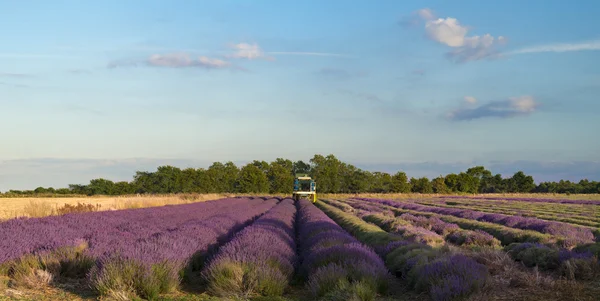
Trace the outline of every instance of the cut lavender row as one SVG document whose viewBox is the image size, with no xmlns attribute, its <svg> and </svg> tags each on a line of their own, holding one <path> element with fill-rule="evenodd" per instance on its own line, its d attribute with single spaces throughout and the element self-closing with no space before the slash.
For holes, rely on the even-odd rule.
<svg viewBox="0 0 600 301">
<path fill-rule="evenodd" d="M 565 244 L 571 246 L 595 241 L 594 235 L 590 229 L 558 222 L 548 221 L 530 217 L 512 216 L 494 213 L 486 213 L 477 211 L 452 208 L 444 208 L 405 203 L 390 200 L 366 198 L 358 198 L 358 199 L 377 203 L 398 208 L 426 212 L 431 212 L 446 215 L 450 215 L 462 218 L 466 218 L 486 222 L 494 223 L 514 228 L 538 231 L 538 232 L 558 236 L 568 240 Z"/>
<path fill-rule="evenodd" d="M 222 297 L 243 296 L 257 294 L 268 296 L 277 296 L 283 294 L 293 274 L 296 261 L 295 225 L 296 208 L 292 199 L 284 199 L 252 224 L 236 234 L 231 241 L 221 247 L 202 272 L 203 279 L 208 283 L 208 289 L 212 294 Z"/>
</svg>

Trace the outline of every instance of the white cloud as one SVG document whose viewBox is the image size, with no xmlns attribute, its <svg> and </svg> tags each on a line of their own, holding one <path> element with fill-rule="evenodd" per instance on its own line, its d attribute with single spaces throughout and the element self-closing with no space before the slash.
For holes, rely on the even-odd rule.
<svg viewBox="0 0 600 301">
<path fill-rule="evenodd" d="M 471 96 L 465 96 L 464 99 L 467 103 L 471 104 L 475 104 L 477 101 L 477 99 L 475 97 Z"/>
<path fill-rule="evenodd" d="M 467 28 L 460 25 L 457 19 L 452 18 L 448 18 L 444 19 L 440 18 L 435 20 L 428 20 L 425 24 L 425 29 L 429 38 L 435 41 L 446 45 L 452 47 L 459 47 L 464 45 L 465 41 L 465 37 L 468 31 Z"/>
<path fill-rule="evenodd" d="M 207 67 L 218 68 L 222 68 L 230 66 L 230 63 L 226 61 L 214 58 L 210 58 L 205 56 L 202 56 L 198 58 L 198 63 L 202 65 Z"/>
<path fill-rule="evenodd" d="M 469 104 L 468 106 L 463 106 L 450 112 L 446 115 L 450 120 L 457 121 L 472 120 L 476 119 L 493 117 L 502 118 L 507 118 L 521 116 L 525 116 L 533 113 L 538 109 L 539 103 L 531 96 L 525 95 L 523 96 L 511 97 L 507 99 L 490 102 L 475 106 L 467 99 L 471 96 L 464 97 Z M 473 97 L 472 97 L 475 101 L 477 100 Z"/>
<path fill-rule="evenodd" d="M 223 60 L 204 56 L 200 56 L 197 58 L 191 57 L 189 53 L 179 52 L 178 53 L 156 54 L 150 56 L 146 61 L 129 60 L 113 61 L 107 67 L 112 68 L 122 67 L 149 66 L 171 68 L 175 68 L 196 67 L 210 69 L 226 68 L 231 66 L 231 63 Z"/>
<path fill-rule="evenodd" d="M 513 97 L 509 98 L 509 100 L 511 104 L 511 108 L 515 110 L 517 112 L 525 113 L 529 113 L 535 111 L 536 108 L 538 104 L 537 104 L 532 96 L 520 96 L 518 97 Z"/>
<path fill-rule="evenodd" d="M 448 18 L 436 18 L 433 12 L 429 9 L 421 9 L 416 13 L 425 23 L 424 25 L 427 36 L 432 40 L 452 48 L 447 54 L 448 57 L 458 62 L 464 62 L 496 57 L 498 54 L 497 47 L 505 43 L 506 39 L 500 35 L 497 39 L 489 34 L 481 36 L 468 36 L 469 29 L 461 24 L 456 18 L 446 17 Z"/>
<path fill-rule="evenodd" d="M 585 42 L 573 43 L 562 43 L 542 45 L 535 46 L 523 48 L 515 51 L 510 52 L 507 54 L 519 54 L 532 53 L 553 52 L 558 53 L 576 51 L 587 51 L 600 50 L 600 41 L 583 41 Z"/>
<path fill-rule="evenodd" d="M 171 53 L 169 54 L 154 54 L 148 59 L 148 63 L 153 66 L 168 67 L 181 67 L 192 66 L 193 62 L 189 55 L 185 53 Z"/>
<path fill-rule="evenodd" d="M 244 43 L 239 43 L 230 46 L 236 53 L 226 56 L 232 58 L 241 58 L 251 60 L 258 59 L 262 59 L 273 60 L 273 58 L 265 55 L 265 52 L 261 49 L 259 45 L 255 43 L 254 44 Z"/>
<path fill-rule="evenodd" d="M 425 20 L 430 20 L 435 18 L 434 14 L 432 10 L 428 8 L 425 8 L 418 10 L 416 14 L 421 18 Z"/>
</svg>

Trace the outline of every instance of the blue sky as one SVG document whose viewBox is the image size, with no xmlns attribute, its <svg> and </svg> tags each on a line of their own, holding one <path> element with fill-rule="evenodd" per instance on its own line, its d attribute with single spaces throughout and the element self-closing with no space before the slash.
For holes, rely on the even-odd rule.
<svg viewBox="0 0 600 301">
<path fill-rule="evenodd" d="M 600 71 L 600 2 L 578 0 L 577 5 L 564 1 L 460 1 L 460 5 L 445 1 L 130 1 L 0 1 L 0 167 L 0 190 L 85 183 L 94 176 L 128 181 L 137 169 L 153 170 L 159 164 L 206 167 L 212 162 L 231 160 L 242 164 L 252 159 L 272 160 L 278 157 L 307 160 L 317 153 L 333 155 L 367 169 L 393 170 L 401 167 L 414 176 L 434 176 L 480 163 L 508 175 L 520 169 L 535 175 L 537 180 L 600 178 L 600 118 Z"/>
</svg>

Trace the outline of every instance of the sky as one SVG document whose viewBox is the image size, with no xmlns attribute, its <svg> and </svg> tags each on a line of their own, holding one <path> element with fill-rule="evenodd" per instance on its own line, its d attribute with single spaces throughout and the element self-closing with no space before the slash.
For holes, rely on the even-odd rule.
<svg viewBox="0 0 600 301">
<path fill-rule="evenodd" d="M 505 1 L 408 1 L 257 1 L 135 1 L 0 1 L 0 191 L 48 186 L 61 187 L 99 177 L 131 181 L 135 170 L 154 170 L 158 165 L 171 164 L 182 167 L 207 167 L 214 161 L 233 161 L 241 165 L 255 159 L 270 161 L 279 157 L 307 161 L 315 154 L 333 154 L 340 159 L 372 171 L 406 170 L 409 176 L 435 176 L 481 164 L 508 177 L 520 169 L 540 180 L 600 180 L 600 99 L 600 1 L 511 0 Z"/>
</svg>

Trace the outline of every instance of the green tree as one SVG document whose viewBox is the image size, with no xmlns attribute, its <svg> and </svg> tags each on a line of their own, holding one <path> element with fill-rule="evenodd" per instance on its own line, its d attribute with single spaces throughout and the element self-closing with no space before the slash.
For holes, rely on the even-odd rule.
<svg viewBox="0 0 600 301">
<path fill-rule="evenodd" d="M 392 177 L 389 173 L 379 172 L 373 172 L 372 175 L 372 183 L 371 187 L 370 192 L 379 193 L 388 193 L 392 191 L 393 182 L 393 178 Z"/>
<path fill-rule="evenodd" d="M 106 179 L 100 178 L 99 179 L 95 179 L 91 180 L 89 185 L 87 186 L 88 192 L 88 194 L 97 195 L 111 195 L 115 194 L 115 186 L 114 182 Z"/>
<path fill-rule="evenodd" d="M 215 190 L 210 192 L 222 193 L 231 192 L 236 192 L 236 182 L 240 171 L 236 165 L 230 161 L 224 164 L 219 162 L 215 162 L 208 168 L 207 173 L 208 177 L 212 183 L 208 186 Z"/>
<path fill-rule="evenodd" d="M 256 166 L 252 164 L 248 164 L 241 168 L 237 182 L 237 191 L 241 193 L 267 193 L 269 190 L 269 182 L 266 174 L 262 171 Z"/>
<path fill-rule="evenodd" d="M 311 173 L 311 168 L 310 164 L 308 164 L 300 160 L 293 163 L 293 174 L 307 174 Z"/>
<path fill-rule="evenodd" d="M 508 181 L 508 188 L 509 192 L 521 193 L 525 193 L 533 191 L 535 189 L 535 185 L 533 177 L 525 175 L 522 171 L 517 171 Z"/>
<path fill-rule="evenodd" d="M 440 175 L 440 176 L 432 180 L 431 183 L 432 189 L 434 193 L 445 194 L 449 193 L 450 191 L 446 185 L 445 183 L 445 179 L 444 177 Z"/>
<path fill-rule="evenodd" d="M 464 172 L 462 172 L 458 174 L 457 191 L 461 192 L 470 193 L 477 193 L 479 189 L 479 180 L 475 177 L 468 174 Z"/>
<path fill-rule="evenodd" d="M 340 193 L 342 186 L 342 181 L 341 174 L 342 162 L 337 159 L 334 155 L 329 155 L 325 157 L 321 155 L 316 155 L 310 160 L 311 166 L 311 177 L 318 183 L 319 191 L 326 193 Z"/>
<path fill-rule="evenodd" d="M 487 189 L 489 189 L 490 180 L 492 177 L 492 173 L 488 170 L 486 169 L 482 166 L 477 166 L 475 167 L 469 168 L 466 172 L 466 174 L 474 178 L 473 183 L 477 188 L 478 192 L 483 192 Z"/>
<path fill-rule="evenodd" d="M 270 184 L 270 189 L 268 190 L 272 193 L 284 193 L 288 194 L 292 193 L 293 189 L 294 178 L 293 171 L 293 163 L 289 160 L 278 158 L 270 164 L 267 172 L 267 176 Z"/>
<path fill-rule="evenodd" d="M 392 176 L 391 191 L 391 192 L 398 193 L 407 193 L 411 192 L 411 187 L 409 183 L 408 182 L 408 178 L 406 174 L 406 173 L 400 171 L 398 172 Z"/>
<path fill-rule="evenodd" d="M 423 177 L 421 178 L 412 178 L 410 179 L 411 191 L 417 193 L 432 193 L 433 189 L 431 183 L 427 177 Z"/>
</svg>

